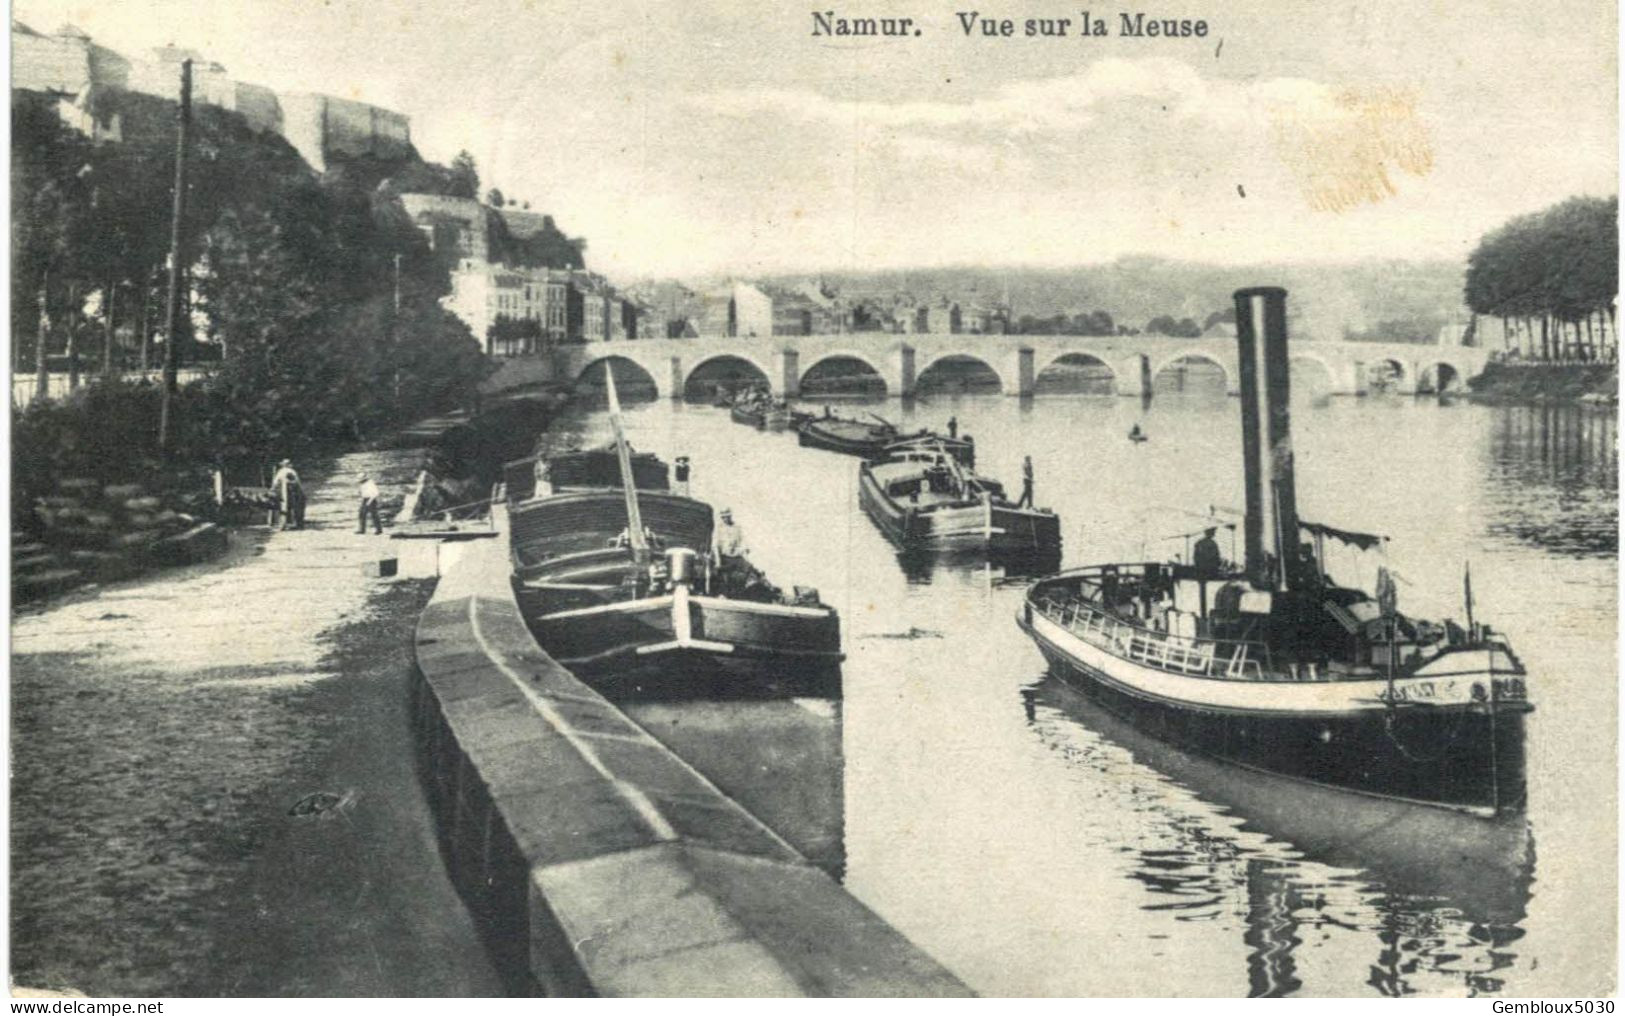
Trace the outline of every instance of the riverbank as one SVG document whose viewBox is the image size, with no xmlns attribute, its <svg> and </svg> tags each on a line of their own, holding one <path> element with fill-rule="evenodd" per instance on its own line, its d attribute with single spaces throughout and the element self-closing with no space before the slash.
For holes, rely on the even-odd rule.
<svg viewBox="0 0 1625 1016">
<path fill-rule="evenodd" d="M 1490 403 L 1570 402 L 1617 405 L 1619 384 L 1617 364 L 1560 364 L 1491 362 L 1482 373 L 1468 382 L 1475 401 Z"/>
<path fill-rule="evenodd" d="M 411 628 L 428 591 L 423 583 L 380 583 L 363 576 L 365 565 L 389 554 L 387 538 L 355 534 L 355 481 L 364 470 L 396 496 L 409 485 L 422 461 L 421 449 L 342 454 L 309 483 L 308 529 L 300 531 L 243 530 L 221 560 L 72 593 L 14 617 L 12 669 L 12 976 L 15 984 L 75 989 L 90 995 L 497 995 L 503 992 L 461 902 L 447 880 L 412 768 L 406 710 Z"/>
</svg>

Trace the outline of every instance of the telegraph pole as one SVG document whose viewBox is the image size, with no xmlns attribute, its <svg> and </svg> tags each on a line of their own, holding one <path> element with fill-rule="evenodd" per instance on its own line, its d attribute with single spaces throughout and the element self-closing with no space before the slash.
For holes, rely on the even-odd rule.
<svg viewBox="0 0 1625 1016">
<path fill-rule="evenodd" d="M 191 111 L 192 61 L 188 59 L 182 62 L 174 189 L 172 213 L 162 389 L 158 441 L 160 458 L 168 458 L 170 450 L 171 413 L 178 386 L 178 341 L 181 304 L 181 281 L 184 262 L 182 256 L 182 224 L 185 210 L 188 133 Z"/>
<path fill-rule="evenodd" d="M 36 399 L 42 402 L 49 397 L 48 348 L 49 328 L 48 294 L 49 266 L 41 277 L 37 296 L 38 310 L 38 331 L 36 347 Z"/>
<path fill-rule="evenodd" d="M 401 378 L 399 362 L 399 346 L 400 342 L 399 321 L 401 301 L 400 275 L 402 256 L 399 252 L 393 256 L 394 275 L 393 298 L 393 312 L 390 324 L 390 354 L 392 362 L 392 409 L 398 414 L 400 408 L 401 386 Z"/>
</svg>

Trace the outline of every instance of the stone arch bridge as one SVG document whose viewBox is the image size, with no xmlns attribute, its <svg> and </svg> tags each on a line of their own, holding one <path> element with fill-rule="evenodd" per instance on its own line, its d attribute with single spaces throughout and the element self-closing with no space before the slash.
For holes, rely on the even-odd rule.
<svg viewBox="0 0 1625 1016">
<path fill-rule="evenodd" d="M 551 351 L 553 377 L 573 380 L 610 357 L 628 360 L 648 375 L 660 397 L 681 397 L 690 378 L 707 365 L 727 364 L 764 378 L 775 395 L 796 397 L 807 374 L 826 361 L 851 358 L 867 366 L 884 384 L 888 396 L 912 396 L 921 377 L 937 363 L 949 359 L 978 361 L 998 378 L 1001 390 L 1008 395 L 1030 396 L 1041 372 L 1065 358 L 1074 363 L 1083 357 L 1110 370 L 1116 394 L 1135 397 L 1149 391 L 1161 370 L 1183 360 L 1207 361 L 1222 370 L 1229 393 L 1240 392 L 1235 338 L 1178 339 L 1148 336 L 1117 337 L 854 333 L 835 335 L 658 339 L 565 345 Z M 1488 351 L 1474 347 L 1372 343 L 1299 341 L 1291 351 L 1295 369 L 1318 372 L 1317 390 L 1335 394 L 1364 393 L 1376 366 L 1400 392 L 1448 389 L 1483 371 Z"/>
</svg>

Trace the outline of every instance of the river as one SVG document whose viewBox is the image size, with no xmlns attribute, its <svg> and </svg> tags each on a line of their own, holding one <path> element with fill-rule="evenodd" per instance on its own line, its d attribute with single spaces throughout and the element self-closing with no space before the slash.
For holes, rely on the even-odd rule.
<svg viewBox="0 0 1625 1016">
<path fill-rule="evenodd" d="M 651 401 L 628 407 L 629 438 L 638 449 L 693 458 L 695 494 L 736 513 L 756 560 L 777 583 L 816 586 L 842 613 L 846 646 L 838 751 L 824 761 L 844 773 L 844 880 L 853 892 L 979 991 L 999 995 L 1595 995 L 1613 991 L 1616 917 L 1617 428 L 1613 414 L 1574 407 L 1504 407 L 1380 397 L 1299 402 L 1294 422 L 1303 518 L 1390 535 L 1386 560 L 1398 572 L 1400 608 L 1421 616 L 1461 616 L 1464 566 L 1470 565 L 1476 617 L 1508 632 L 1530 672 L 1528 813 L 1495 824 L 1414 807 L 1365 817 L 1361 800 L 1193 758 L 1125 727 L 1046 675 L 1041 655 L 1013 623 L 1023 583 L 977 563 L 906 568 L 856 505 L 856 460 L 798 447 L 793 434 L 754 432 L 707 405 Z M 906 424 L 941 427 L 951 414 L 977 440 L 979 470 L 1018 488 L 1023 455 L 1034 459 L 1037 501 L 1062 515 L 1065 565 L 1161 557 L 1180 551 L 1197 513 L 1242 500 L 1238 402 L 1200 386 L 1141 405 L 1139 400 L 1071 395 L 1026 400 L 978 394 L 859 403 Z M 560 445 L 608 433 L 603 412 L 581 410 L 561 419 L 549 440 Z M 1328 570 L 1344 582 L 1371 580 L 1375 564 L 1332 555 Z M 1141 445 L 1124 438 L 1137 421 L 1151 437 Z"/>
</svg>

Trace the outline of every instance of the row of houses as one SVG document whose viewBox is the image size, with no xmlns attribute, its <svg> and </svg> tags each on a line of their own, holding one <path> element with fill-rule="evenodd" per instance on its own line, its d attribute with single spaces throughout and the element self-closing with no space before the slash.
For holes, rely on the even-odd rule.
<svg viewBox="0 0 1625 1016">
<path fill-rule="evenodd" d="M 526 355 L 564 343 L 623 341 L 649 336 L 652 327 L 651 309 L 621 294 L 601 276 L 584 270 L 520 267 L 483 263 L 452 272 L 452 293 L 444 300 L 446 308 L 457 314 L 484 343 L 486 353 L 500 357 Z"/>
<path fill-rule="evenodd" d="M 513 264 L 501 258 L 493 243 L 493 232 L 500 228 L 518 239 L 528 239 L 554 227 L 549 216 L 509 207 L 495 207 L 476 200 L 442 195 L 409 193 L 400 196 L 403 209 L 434 250 L 444 257 L 451 275 L 451 291 L 443 304 L 469 326 L 491 356 L 526 355 L 559 343 L 631 340 L 649 335 L 654 326 L 650 307 L 621 293 L 602 276 L 583 269 Z"/>
<path fill-rule="evenodd" d="M 811 281 L 794 284 L 761 284 L 733 281 L 693 289 L 670 281 L 635 288 L 638 298 L 652 309 L 654 318 L 666 322 L 662 333 L 670 337 L 699 336 L 757 337 L 857 333 L 1003 334 L 1009 330 L 1008 312 L 1003 308 L 941 297 L 925 301 L 908 294 L 846 295 Z"/>
</svg>

